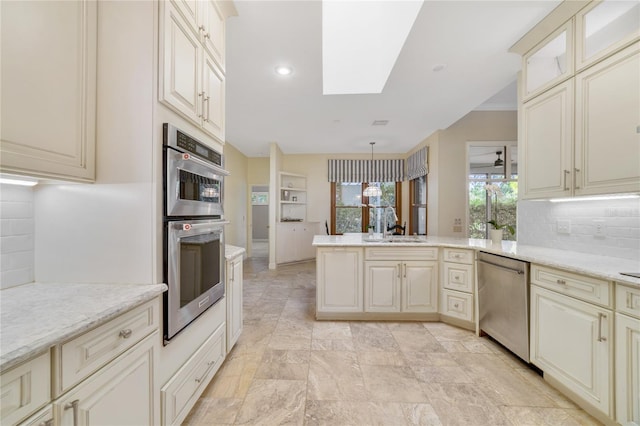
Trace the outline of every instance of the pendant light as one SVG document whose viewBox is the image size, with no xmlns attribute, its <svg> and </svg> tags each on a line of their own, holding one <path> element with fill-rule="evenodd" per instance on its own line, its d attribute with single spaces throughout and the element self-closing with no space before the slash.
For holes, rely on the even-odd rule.
<svg viewBox="0 0 640 426">
<path fill-rule="evenodd" d="M 494 163 L 494 168 L 500 168 L 504 166 L 504 161 L 499 157 L 502 155 L 502 151 L 496 151 L 496 153 L 498 157 L 496 161 Z"/>
<path fill-rule="evenodd" d="M 368 186 L 363 192 L 363 196 L 366 197 L 377 197 L 381 196 L 382 192 L 380 188 L 376 186 Z M 371 166 L 373 166 L 373 149 L 375 142 L 370 142 L 371 148 Z"/>
</svg>

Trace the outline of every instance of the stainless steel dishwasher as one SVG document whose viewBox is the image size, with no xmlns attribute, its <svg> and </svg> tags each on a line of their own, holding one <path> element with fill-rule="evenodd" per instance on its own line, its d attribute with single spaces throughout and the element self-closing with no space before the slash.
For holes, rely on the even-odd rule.
<svg viewBox="0 0 640 426">
<path fill-rule="evenodd" d="M 478 253 L 478 287 L 479 327 L 481 331 L 489 335 L 526 362 L 529 362 L 529 263 L 505 257 L 482 252 Z"/>
</svg>

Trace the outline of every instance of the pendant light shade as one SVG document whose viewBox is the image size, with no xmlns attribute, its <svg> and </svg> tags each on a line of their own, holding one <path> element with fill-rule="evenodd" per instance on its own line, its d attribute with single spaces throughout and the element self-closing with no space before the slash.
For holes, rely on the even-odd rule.
<svg viewBox="0 0 640 426">
<path fill-rule="evenodd" d="M 381 196 L 382 192 L 380 188 L 376 186 L 369 186 L 364 190 L 362 195 L 365 197 L 377 197 Z M 370 142 L 371 148 L 371 161 L 373 165 L 373 148 L 375 144 L 375 142 Z"/>
</svg>

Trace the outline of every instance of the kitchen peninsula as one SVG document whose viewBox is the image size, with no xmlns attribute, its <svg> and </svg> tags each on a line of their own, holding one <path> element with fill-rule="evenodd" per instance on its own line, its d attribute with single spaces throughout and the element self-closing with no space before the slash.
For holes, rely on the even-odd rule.
<svg viewBox="0 0 640 426">
<path fill-rule="evenodd" d="M 605 423 L 629 419 L 637 408 L 639 389 L 632 379 L 638 361 L 637 340 L 640 335 L 640 279 L 620 274 L 640 270 L 639 260 L 616 258 L 520 244 L 508 240 L 495 245 L 489 240 L 424 236 L 396 236 L 374 239 L 365 234 L 348 234 L 341 236 L 315 236 L 317 279 L 316 300 L 316 318 L 335 320 L 401 320 L 442 321 L 479 332 L 476 263 L 478 251 L 530 262 L 529 327 L 531 363 L 542 369 L 545 379 L 587 411 Z"/>
</svg>

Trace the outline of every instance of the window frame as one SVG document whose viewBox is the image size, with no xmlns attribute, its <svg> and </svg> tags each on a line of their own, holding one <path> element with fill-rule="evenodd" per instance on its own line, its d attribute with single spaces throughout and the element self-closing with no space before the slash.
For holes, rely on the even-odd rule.
<svg viewBox="0 0 640 426">
<path fill-rule="evenodd" d="M 331 223 L 330 232 L 331 235 L 344 235 L 336 233 L 336 182 L 331 182 L 331 215 L 330 219 Z M 402 182 L 393 182 L 395 185 L 395 205 L 393 206 L 399 219 L 395 224 L 401 224 L 400 222 L 402 218 Z M 370 221 L 369 207 L 363 206 L 359 207 L 353 206 L 340 206 L 337 208 L 346 208 L 361 209 L 362 219 L 361 233 L 367 233 L 367 227 Z M 360 182 L 361 186 L 361 194 L 368 186 L 368 182 Z M 368 204 L 368 197 L 363 197 L 362 204 Z"/>
<path fill-rule="evenodd" d="M 425 204 L 414 204 L 415 196 L 415 187 L 418 183 L 418 178 L 413 179 L 409 180 L 409 225 L 407 229 L 409 233 L 414 229 L 414 223 L 419 221 L 416 216 L 414 207 L 419 207 L 423 206 L 425 209 L 425 234 L 423 235 L 428 235 L 428 175 L 424 175 L 424 188 L 427 199 Z M 417 225 L 415 228 L 419 228 Z"/>
</svg>

